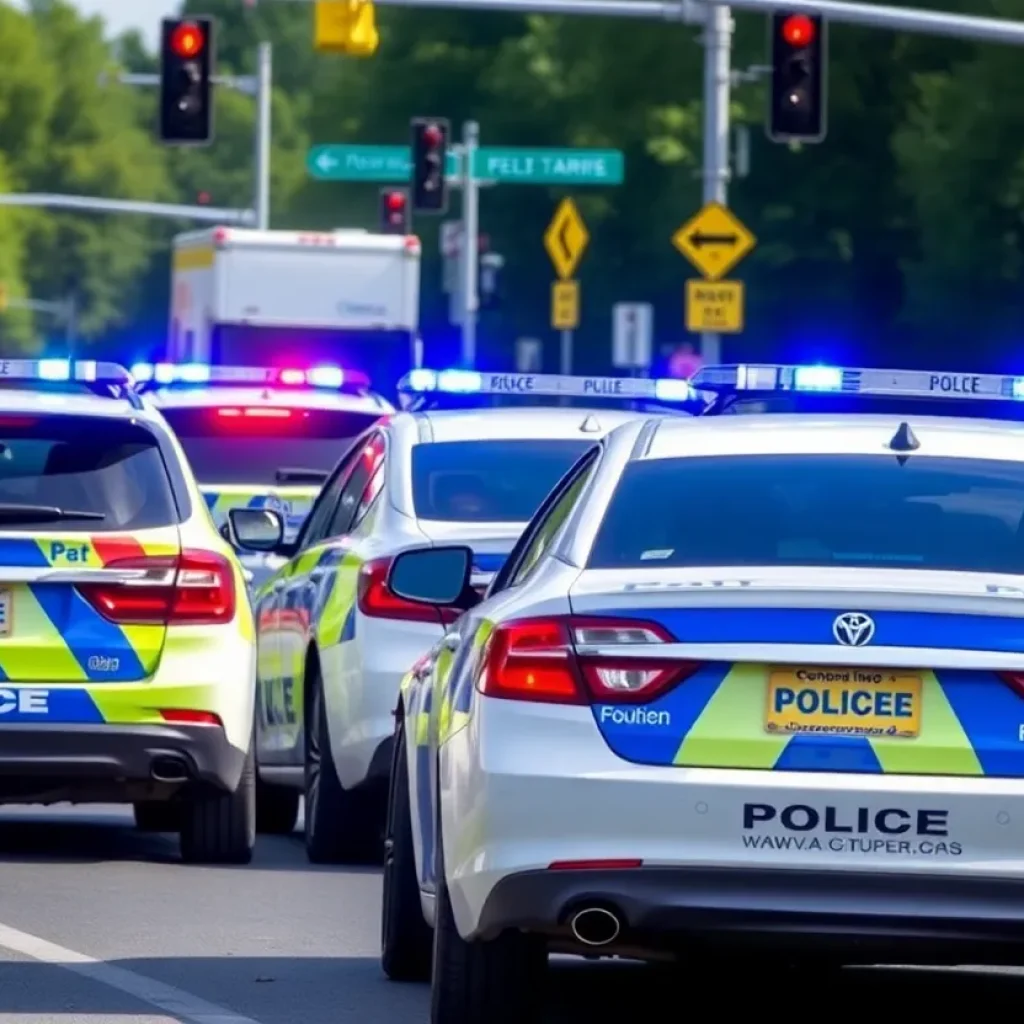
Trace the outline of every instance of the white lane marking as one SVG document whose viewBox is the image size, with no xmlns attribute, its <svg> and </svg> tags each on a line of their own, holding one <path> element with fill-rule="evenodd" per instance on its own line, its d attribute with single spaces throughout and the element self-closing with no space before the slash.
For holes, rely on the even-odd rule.
<svg viewBox="0 0 1024 1024">
<path fill-rule="evenodd" d="M 28 933 L 0 924 L 0 947 L 44 963 L 63 968 L 87 979 L 125 993 L 175 1018 L 183 1024 L 260 1024 L 256 1020 L 236 1013 L 226 1008 L 207 1002 L 184 991 L 81 953 L 60 946 Z"/>
</svg>

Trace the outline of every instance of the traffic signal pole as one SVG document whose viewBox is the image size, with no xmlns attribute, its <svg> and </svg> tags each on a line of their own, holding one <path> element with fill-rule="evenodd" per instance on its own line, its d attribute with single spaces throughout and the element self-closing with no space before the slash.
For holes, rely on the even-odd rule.
<svg viewBox="0 0 1024 1024">
<path fill-rule="evenodd" d="M 270 182 L 272 115 L 272 45 L 268 42 L 260 42 L 258 50 L 256 75 L 252 81 L 256 104 L 254 168 L 254 209 L 255 227 L 260 230 L 268 230 L 270 218 Z"/>
<path fill-rule="evenodd" d="M 462 168 L 462 243 L 461 248 L 462 298 L 461 353 L 463 366 L 473 369 L 476 359 L 476 330 L 479 305 L 478 284 L 479 183 L 474 173 L 475 154 L 479 144 L 479 123 L 469 120 L 463 127 L 463 140 L 461 156 Z"/>
</svg>

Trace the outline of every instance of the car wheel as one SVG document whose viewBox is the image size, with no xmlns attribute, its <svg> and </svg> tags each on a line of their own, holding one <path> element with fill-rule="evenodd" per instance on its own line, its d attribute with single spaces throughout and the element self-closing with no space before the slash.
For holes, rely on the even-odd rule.
<svg viewBox="0 0 1024 1024">
<path fill-rule="evenodd" d="M 251 741 L 237 788 L 232 793 L 214 792 L 193 798 L 183 809 L 180 844 L 182 858 L 186 863 L 217 864 L 248 864 L 252 859 L 256 830 L 256 793 L 254 741 Z"/>
<path fill-rule="evenodd" d="M 374 811 L 368 793 L 344 790 L 338 778 L 332 752 L 321 680 L 318 674 L 312 681 L 312 711 L 307 732 L 305 768 L 305 801 L 304 832 L 307 857 L 313 864 L 343 864 L 362 863 L 372 858 L 379 847 L 379 838 Z"/>
<path fill-rule="evenodd" d="M 400 718 L 396 726 L 390 780 L 384 850 L 381 950 L 382 969 L 389 978 L 396 981 L 425 981 L 430 979 L 432 933 L 423 917 L 414 854 L 408 768 L 404 720 Z"/>
<path fill-rule="evenodd" d="M 259 779 L 257 774 L 256 797 L 256 827 L 258 833 L 276 835 L 290 835 L 297 825 L 301 797 L 300 793 L 293 789 L 268 784 Z"/>
<path fill-rule="evenodd" d="M 440 827 L 438 827 L 438 875 L 436 891 L 436 910 L 433 943 L 430 1024 L 518 1024 L 539 1017 L 543 1001 L 543 986 L 547 965 L 546 943 L 537 937 L 510 930 L 489 941 L 465 941 L 458 932 L 446 883 Z"/>
<path fill-rule="evenodd" d="M 175 802 L 167 801 L 148 801 L 134 804 L 134 815 L 136 828 L 140 831 L 154 833 L 175 833 L 179 831 L 181 826 L 181 805 Z"/>
</svg>

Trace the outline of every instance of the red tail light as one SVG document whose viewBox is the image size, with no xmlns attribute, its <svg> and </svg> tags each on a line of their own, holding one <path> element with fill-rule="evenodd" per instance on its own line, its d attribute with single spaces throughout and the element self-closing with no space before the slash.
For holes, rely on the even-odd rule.
<svg viewBox="0 0 1024 1024">
<path fill-rule="evenodd" d="M 177 557 L 150 557 L 138 559 L 123 559 L 108 563 L 107 568 L 140 571 L 137 577 L 125 582 L 80 584 L 78 590 L 106 619 L 119 624 L 150 624 L 203 625 L 228 623 L 234 618 L 236 607 L 235 581 L 232 567 L 226 558 L 211 552 L 185 550 Z"/>
<path fill-rule="evenodd" d="M 386 585 L 392 559 L 384 558 L 367 562 L 361 567 L 357 590 L 357 605 L 361 613 L 371 618 L 438 623 L 451 623 L 461 613 L 454 609 L 441 609 L 408 601 L 393 594 Z"/>
<path fill-rule="evenodd" d="M 1003 682 L 1020 697 L 1024 698 L 1024 672 L 1000 672 L 997 673 Z"/>
<path fill-rule="evenodd" d="M 217 416 L 224 419 L 234 420 L 243 419 L 290 419 L 296 413 L 288 408 L 266 407 L 247 407 L 243 408 L 225 407 L 217 409 Z"/>
<path fill-rule="evenodd" d="M 479 692 L 491 696 L 539 702 L 566 704 L 611 703 L 649 703 L 699 670 L 700 663 L 640 658 L 593 652 L 593 648 L 624 648 L 639 644 L 674 643 L 674 638 L 658 624 L 629 620 L 566 618 L 512 620 L 495 628 L 485 647 L 476 679 Z"/>
<path fill-rule="evenodd" d="M 159 713 L 164 721 L 171 723 L 209 725 L 222 727 L 222 722 L 219 716 L 211 712 L 193 710 L 189 709 L 162 709 Z"/>
</svg>

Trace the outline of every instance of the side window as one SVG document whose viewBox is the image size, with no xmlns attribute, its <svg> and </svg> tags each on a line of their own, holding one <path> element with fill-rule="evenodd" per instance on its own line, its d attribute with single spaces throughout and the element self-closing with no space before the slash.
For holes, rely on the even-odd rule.
<svg viewBox="0 0 1024 1024">
<path fill-rule="evenodd" d="M 362 503 L 362 499 L 378 468 L 382 463 L 385 449 L 383 435 L 375 432 L 366 442 L 357 456 L 353 470 L 343 485 L 338 503 L 326 534 L 329 538 L 343 536 L 351 531 Z"/>
<path fill-rule="evenodd" d="M 550 510 L 545 520 L 538 524 L 538 528 L 510 582 L 509 586 L 517 586 L 527 578 L 547 550 L 569 515 L 592 474 L 596 463 L 596 459 L 575 479 Z"/>
<path fill-rule="evenodd" d="M 488 596 L 497 593 L 510 585 L 512 580 L 520 576 L 520 568 L 533 545 L 535 539 L 547 521 L 549 514 L 559 505 L 567 490 L 571 489 L 580 477 L 589 478 L 590 473 L 596 464 L 601 447 L 597 444 L 577 461 L 539 507 L 533 518 L 513 548 L 507 561 L 495 576 L 487 592 Z M 571 501 L 566 508 L 566 516 L 573 505 Z"/>
<path fill-rule="evenodd" d="M 316 499 L 297 539 L 297 550 L 302 550 L 322 540 L 329 535 L 328 528 L 338 503 L 342 490 L 349 478 L 354 462 L 362 448 L 364 442 L 360 440 L 347 451 Z"/>
<path fill-rule="evenodd" d="M 383 488 L 385 463 L 382 459 L 378 464 L 371 478 L 365 487 L 350 528 L 355 529 L 363 520 L 379 496 Z"/>
</svg>

